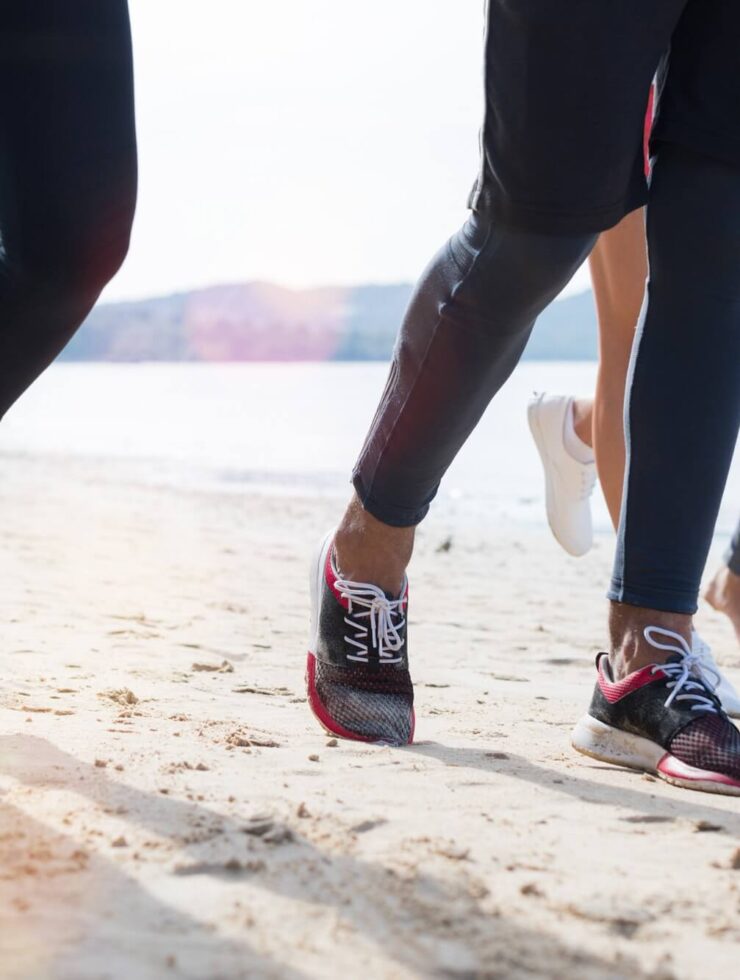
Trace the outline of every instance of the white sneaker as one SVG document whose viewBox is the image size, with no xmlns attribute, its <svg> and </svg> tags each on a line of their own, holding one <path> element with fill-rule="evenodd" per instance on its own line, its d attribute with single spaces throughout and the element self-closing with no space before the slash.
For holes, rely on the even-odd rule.
<svg viewBox="0 0 740 980">
<path fill-rule="evenodd" d="M 567 451 L 564 442 L 564 429 L 571 417 L 572 396 L 552 396 L 536 393 L 528 405 L 528 423 L 544 466 L 546 491 L 546 508 L 549 525 L 555 538 L 568 553 L 574 556 L 582 556 L 589 551 L 593 543 L 592 519 L 589 499 L 596 481 L 595 462 L 584 463 L 577 460 Z"/>
<path fill-rule="evenodd" d="M 740 718 L 740 696 L 733 685 L 718 666 L 712 654 L 710 646 L 701 638 L 697 632 L 692 631 L 692 650 L 699 655 L 701 666 L 707 669 L 709 681 L 714 685 L 714 692 L 719 698 L 726 713 L 735 718 Z M 715 685 L 715 678 L 719 679 Z"/>
</svg>

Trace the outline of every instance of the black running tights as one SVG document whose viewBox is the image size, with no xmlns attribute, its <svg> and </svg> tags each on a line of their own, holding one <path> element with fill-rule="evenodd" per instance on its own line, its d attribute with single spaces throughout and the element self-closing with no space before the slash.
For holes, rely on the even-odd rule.
<svg viewBox="0 0 740 980">
<path fill-rule="evenodd" d="M 655 165 L 648 206 L 649 287 L 635 349 L 628 393 L 628 459 L 622 517 L 610 599 L 681 614 L 693 612 L 740 421 L 740 169 L 663 143 Z M 400 333 L 387 386 L 352 478 L 365 509 L 390 526 L 410 526 L 423 519 L 444 473 L 491 400 L 518 362 L 536 317 L 557 294 L 593 246 L 594 235 L 535 234 L 495 225 L 484 215 L 474 215 L 433 260 L 417 288 Z"/>
<path fill-rule="evenodd" d="M 62 349 L 93 306 L 101 290 L 118 269 L 127 251 L 136 193 L 136 161 L 131 44 L 126 0 L 5 0 L 0 7 L 0 417 Z"/>
</svg>

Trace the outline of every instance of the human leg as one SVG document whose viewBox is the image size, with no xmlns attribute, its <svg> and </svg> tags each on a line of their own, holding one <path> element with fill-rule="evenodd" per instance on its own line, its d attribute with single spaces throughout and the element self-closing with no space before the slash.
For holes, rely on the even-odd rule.
<svg viewBox="0 0 740 980">
<path fill-rule="evenodd" d="M 568 553 L 577 556 L 585 554 L 593 544 L 590 498 L 597 472 L 615 527 L 618 521 L 624 475 L 624 392 L 631 347 L 644 291 L 647 263 L 643 211 L 639 209 L 629 214 L 616 226 L 601 234 L 589 258 L 599 325 L 599 363 L 595 399 L 537 394 L 528 405 L 528 420 L 545 472 L 547 517 L 555 538 Z"/>
<path fill-rule="evenodd" d="M 613 652 L 623 670 L 652 655 L 638 640 L 622 650 L 620 635 L 629 633 L 629 623 L 634 619 L 638 626 L 646 608 L 659 626 L 669 616 L 670 627 L 690 639 L 691 616 L 695 610 L 699 585 L 738 431 L 740 415 L 740 325 L 737 314 L 740 296 L 736 265 L 740 254 L 740 168 L 670 144 L 662 146 L 654 173 L 648 212 L 650 271 L 647 302 L 632 363 L 628 413 L 629 457 L 616 560 L 610 599 L 635 609 L 613 609 Z"/>
<path fill-rule="evenodd" d="M 136 172 L 131 45 L 125 0 L 72 0 L 68 4 L 47 0 L 30 3 L 17 0 L 3 5 L 0 20 L 0 222 L 3 248 L 0 257 L 0 417 L 56 356 L 90 310 L 105 285 L 119 267 L 127 250 L 135 198 Z"/>
<path fill-rule="evenodd" d="M 725 555 L 723 565 L 715 574 L 704 593 L 704 597 L 714 609 L 725 614 L 730 620 L 734 628 L 737 638 L 740 643 L 740 521 Z"/>
<path fill-rule="evenodd" d="M 408 599 L 405 571 L 413 545 L 414 526 L 425 516 L 442 476 L 493 396 L 517 363 L 538 313 L 557 293 L 592 247 L 593 235 L 549 235 L 494 226 L 489 218 L 474 215 L 435 257 L 421 280 L 403 324 L 386 388 L 354 473 L 355 495 L 333 539 L 325 540 L 312 571 L 313 629 L 307 664 L 307 688 L 310 707 L 323 726 L 333 734 L 369 741 L 409 742 L 414 735 L 413 696 L 408 669 L 406 634 Z"/>
<path fill-rule="evenodd" d="M 398 554 L 409 554 L 409 528 L 424 518 L 443 475 L 492 398 L 517 364 L 538 314 L 550 302 L 590 250 L 594 235 L 552 235 L 494 226 L 490 219 L 475 214 L 436 256 L 422 278 L 401 329 L 388 384 L 354 472 L 355 489 L 361 508 L 353 504 L 341 526 L 336 548 L 340 567 L 365 582 L 374 570 L 361 555 L 374 552 L 376 542 L 381 551 L 393 550 L 389 540 L 396 541 Z M 398 566 L 393 577 L 404 573 Z"/>
<path fill-rule="evenodd" d="M 736 274 L 740 243 L 740 165 L 730 165 L 669 142 L 660 147 L 648 204 L 649 284 L 628 382 L 627 472 L 610 600 L 611 652 L 597 658 L 598 679 L 589 710 L 574 729 L 573 744 L 579 751 L 602 760 L 649 771 L 684 787 L 740 795 L 740 733 L 728 718 L 715 685 L 720 677 L 707 673 L 699 650 L 694 647 L 691 625 L 700 580 L 740 422 L 740 319 L 740 289 Z"/>
<path fill-rule="evenodd" d="M 592 442 L 599 479 L 615 529 L 618 524 L 624 478 L 625 451 L 624 444 L 624 397 L 629 360 L 644 293 L 647 274 L 647 256 L 644 215 L 639 209 L 629 215 L 613 229 L 601 235 L 589 259 L 599 326 L 599 363 L 593 407 L 592 428 Z M 587 432 L 585 424 L 579 433 L 585 438 Z"/>
<path fill-rule="evenodd" d="M 406 644 L 407 589 L 404 571 L 413 542 L 413 526 L 425 516 L 442 476 L 490 400 L 517 363 L 535 319 L 591 249 L 596 236 L 646 199 L 641 150 L 644 112 L 652 76 L 685 0 L 662 4 L 646 19 L 643 5 L 635 0 L 606 7 L 578 0 L 572 6 L 580 31 L 550 2 L 527 0 L 514 10 L 508 0 L 491 0 L 486 53 L 486 118 L 482 133 L 483 163 L 471 201 L 474 216 L 434 259 L 421 281 L 401 331 L 388 383 L 353 476 L 356 495 L 334 541 L 325 540 L 312 574 L 313 630 L 307 669 L 309 703 L 323 725 L 340 734 L 371 740 L 408 741 L 413 730 Z M 583 86 L 584 62 L 609 59 L 612 71 L 591 88 Z M 529 66 L 527 85 L 520 84 L 523 64 Z M 399 722 L 403 698 L 407 717 Z"/>
</svg>

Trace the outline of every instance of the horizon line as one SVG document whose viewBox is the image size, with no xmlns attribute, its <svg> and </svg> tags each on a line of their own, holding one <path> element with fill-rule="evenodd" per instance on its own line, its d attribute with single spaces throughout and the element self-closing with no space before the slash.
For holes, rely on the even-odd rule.
<svg viewBox="0 0 740 980">
<path fill-rule="evenodd" d="M 242 288 L 246 286 L 266 286 L 295 294 L 335 290 L 337 291 L 364 288 L 404 287 L 413 288 L 414 280 L 409 279 L 378 281 L 363 281 L 340 284 L 322 283 L 314 285 L 286 285 L 277 281 L 261 278 L 214 282 L 210 284 L 179 288 L 153 294 L 149 293 L 136 296 L 100 299 L 95 306 L 110 306 L 149 302 L 157 300 L 168 299 L 217 289 Z M 552 301 L 555 302 L 592 292 L 592 285 L 588 284 L 568 291 L 568 286 Z"/>
</svg>

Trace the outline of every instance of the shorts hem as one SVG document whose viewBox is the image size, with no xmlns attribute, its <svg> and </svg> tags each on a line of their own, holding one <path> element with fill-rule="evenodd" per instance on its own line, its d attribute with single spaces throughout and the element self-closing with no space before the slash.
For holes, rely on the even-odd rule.
<svg viewBox="0 0 740 980">
<path fill-rule="evenodd" d="M 656 124 L 650 143 L 652 153 L 661 143 L 677 145 L 705 157 L 718 160 L 731 166 L 740 166 L 740 142 L 721 136 L 716 132 L 697 126 L 664 118 L 660 118 Z"/>
<path fill-rule="evenodd" d="M 495 220 L 512 228 L 539 233 L 566 234 L 600 233 L 616 225 L 628 214 L 647 204 L 649 190 L 645 187 L 633 189 L 620 203 L 583 212 L 559 211 L 516 203 L 484 187 L 480 193 L 474 192 L 469 203 L 470 210 L 491 216 Z"/>
</svg>

